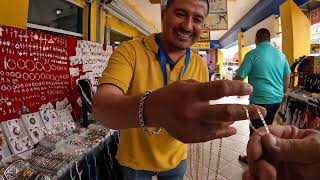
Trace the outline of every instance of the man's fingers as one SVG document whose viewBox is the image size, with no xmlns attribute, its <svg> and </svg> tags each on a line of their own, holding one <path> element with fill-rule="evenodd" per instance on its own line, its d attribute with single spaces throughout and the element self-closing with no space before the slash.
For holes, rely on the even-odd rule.
<svg viewBox="0 0 320 180">
<path fill-rule="evenodd" d="M 261 136 L 257 133 L 259 132 L 254 132 L 252 136 L 250 138 L 247 147 L 247 152 L 248 160 L 249 162 L 253 162 L 259 159 L 263 156 L 263 148 L 261 142 Z"/>
<path fill-rule="evenodd" d="M 216 131 L 216 138 L 222 138 L 231 136 L 236 134 L 237 132 L 237 130 L 233 127 L 227 127 L 227 128 L 220 130 Z"/>
<path fill-rule="evenodd" d="M 317 132 L 316 130 L 306 129 L 298 129 L 297 127 L 288 125 L 283 125 L 285 126 L 269 126 L 269 131 L 270 129 L 271 134 L 275 135 L 277 137 L 285 139 L 301 139 L 315 132 Z"/>
<path fill-rule="evenodd" d="M 248 170 L 244 172 L 243 176 L 243 180 L 256 180 L 254 176 L 250 174 L 250 171 Z"/>
<path fill-rule="evenodd" d="M 251 174 L 257 178 L 257 179 L 262 180 L 276 180 L 277 178 L 277 172 L 274 166 L 271 165 L 271 164 L 264 160 L 260 160 L 249 164 L 249 166 L 250 174 Z"/>
<path fill-rule="evenodd" d="M 274 160 L 280 162 L 290 162 L 309 163 L 317 161 L 320 159 L 318 154 L 319 146 L 314 145 L 315 141 L 312 139 L 282 139 L 269 134 L 264 135 L 261 140 L 264 148 L 268 153 L 269 156 Z M 298 134 L 297 132 L 296 135 Z"/>
<path fill-rule="evenodd" d="M 208 103 L 200 103 L 196 106 L 194 106 L 194 112 L 196 112 L 199 119 L 203 119 L 209 122 L 215 123 L 220 122 L 226 122 L 244 120 L 248 119 L 246 113 L 245 109 L 241 106 L 245 105 L 230 104 L 226 104 L 208 105 Z M 260 117 L 257 111 L 257 107 L 265 117 L 266 113 L 266 112 L 265 108 L 258 106 L 252 105 L 248 105 L 244 107 L 248 108 L 250 119 L 260 119 Z"/>
<path fill-rule="evenodd" d="M 210 131 L 209 129 L 208 131 L 208 128 L 202 130 L 205 132 L 207 132 L 207 136 L 205 136 L 204 141 L 208 141 L 210 140 L 222 138 L 232 136 L 236 134 L 237 132 L 237 130 L 233 127 L 226 127 L 228 128 L 218 129 L 214 128 Z"/>
<path fill-rule="evenodd" d="M 240 81 L 218 80 L 220 81 L 214 81 L 206 83 L 203 83 L 199 84 L 198 93 L 199 96 L 202 101 L 206 101 L 219 99 L 226 96 L 239 96 L 248 95 L 252 93 L 253 89 L 251 85 Z"/>
</svg>

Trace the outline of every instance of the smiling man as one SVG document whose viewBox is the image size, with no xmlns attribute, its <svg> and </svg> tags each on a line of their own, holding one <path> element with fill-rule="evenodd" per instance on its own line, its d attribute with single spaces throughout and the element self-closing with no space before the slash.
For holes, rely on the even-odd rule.
<svg viewBox="0 0 320 180">
<path fill-rule="evenodd" d="M 240 105 L 210 105 L 208 100 L 235 95 L 249 95 L 252 91 L 252 87 L 241 82 L 223 81 L 208 82 L 208 71 L 207 66 L 200 56 L 189 49 L 191 45 L 198 41 L 208 12 L 208 0 L 168 0 L 165 8 L 162 12 L 163 31 L 159 34 L 153 34 L 140 39 L 124 42 L 114 52 L 99 82 L 100 85 L 95 96 L 93 106 L 93 112 L 95 119 L 105 126 L 116 129 L 120 129 L 120 141 L 116 158 L 121 166 L 122 179 L 128 180 L 150 180 L 152 176 L 157 176 L 161 180 L 182 180 L 186 170 L 187 147 L 185 143 L 191 143 L 202 142 L 218 138 L 226 137 L 236 134 L 236 129 L 230 126 L 236 120 L 246 119 L 246 113 Z M 247 106 L 252 117 L 258 118 L 255 106 Z"/>
</svg>

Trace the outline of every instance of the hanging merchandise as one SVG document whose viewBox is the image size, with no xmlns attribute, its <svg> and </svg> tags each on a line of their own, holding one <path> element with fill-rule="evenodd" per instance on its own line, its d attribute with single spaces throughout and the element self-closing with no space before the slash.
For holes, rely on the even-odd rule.
<svg viewBox="0 0 320 180">
<path fill-rule="evenodd" d="M 300 89 L 290 89 L 289 93 L 288 91 L 288 96 L 286 101 L 281 104 L 279 114 L 281 118 L 282 122 L 281 121 L 282 124 L 293 125 L 299 128 L 304 129 L 315 129 L 320 130 L 320 126 L 319 107 L 320 98 L 319 94 L 314 93 L 310 93 Z"/>
<path fill-rule="evenodd" d="M 80 112 L 84 111 L 84 107 L 80 108 L 79 106 L 83 106 L 87 102 L 91 102 L 90 98 L 90 94 L 94 94 L 97 88 L 98 84 L 98 78 L 100 78 L 104 69 L 106 68 L 109 59 L 113 51 L 112 46 L 106 44 L 105 51 L 103 45 L 98 43 L 87 41 L 81 40 L 76 41 L 75 55 L 70 57 L 70 70 L 69 68 L 71 79 L 71 91 L 78 93 L 73 93 L 71 98 L 72 102 L 73 109 L 82 109 L 82 111 L 78 110 L 77 116 Z M 83 79 L 90 82 L 87 84 L 91 84 L 91 88 L 83 89 L 81 85 L 78 83 L 80 79 Z M 82 115 L 86 118 L 88 116 L 85 114 Z M 84 97 L 80 99 L 83 101 L 79 102 L 80 97 Z M 89 110 L 85 110 L 84 114 Z"/>
<path fill-rule="evenodd" d="M 76 55 L 70 57 L 70 64 L 71 68 L 70 73 L 73 77 L 77 77 L 81 79 L 89 79 L 91 83 L 93 86 L 97 86 L 97 78 L 100 78 L 104 69 L 105 69 L 108 63 L 108 61 L 112 53 L 112 46 L 107 45 L 106 50 L 103 49 L 103 45 L 98 43 L 90 42 L 91 41 L 78 40 L 77 43 L 76 51 Z"/>
<path fill-rule="evenodd" d="M 62 37 L 26 30 L 0 25 L 0 29 L 2 29 L 2 36 L 0 36 L 0 93 L 0 113 L 1 111 L 0 121 L 18 118 L 22 114 L 37 112 L 40 106 L 49 102 L 55 102 L 63 99 L 69 95 L 69 69 L 67 46 L 67 39 Z"/>
<path fill-rule="evenodd" d="M 320 56 L 303 56 L 298 59 L 295 62 L 291 67 L 293 74 L 291 81 L 298 75 L 298 86 L 296 87 L 291 86 L 288 91 L 286 101 L 283 101 L 279 109 L 278 113 L 282 124 L 294 125 L 295 126 L 302 129 L 316 129 L 320 130 L 319 104 L 320 100 L 320 94 L 319 96 L 320 88 Z"/>
</svg>

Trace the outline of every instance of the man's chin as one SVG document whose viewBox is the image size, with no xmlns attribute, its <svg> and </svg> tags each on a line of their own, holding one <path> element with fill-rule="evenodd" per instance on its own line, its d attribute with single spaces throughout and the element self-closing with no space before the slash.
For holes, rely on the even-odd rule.
<svg viewBox="0 0 320 180">
<path fill-rule="evenodd" d="M 186 50 L 186 49 L 191 47 L 191 44 L 177 44 L 179 43 L 175 44 L 175 48 L 178 50 Z"/>
</svg>

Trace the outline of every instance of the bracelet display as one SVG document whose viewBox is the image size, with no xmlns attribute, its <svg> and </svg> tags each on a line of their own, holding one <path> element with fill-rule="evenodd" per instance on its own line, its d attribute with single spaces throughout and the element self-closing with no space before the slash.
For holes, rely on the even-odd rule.
<svg viewBox="0 0 320 180">
<path fill-rule="evenodd" d="M 153 91 L 147 90 L 149 91 L 146 91 L 144 95 L 141 97 L 139 105 L 138 113 L 138 117 L 140 126 L 147 135 L 152 136 L 160 134 L 161 130 L 161 128 L 158 128 L 154 131 L 149 131 L 148 128 L 145 127 L 144 114 L 144 106 L 146 102 L 148 95 Z"/>
</svg>

